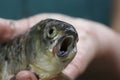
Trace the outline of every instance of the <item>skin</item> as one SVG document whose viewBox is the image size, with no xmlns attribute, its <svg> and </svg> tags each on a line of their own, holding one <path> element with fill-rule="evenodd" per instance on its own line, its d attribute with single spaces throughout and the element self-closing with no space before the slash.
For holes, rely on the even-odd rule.
<svg viewBox="0 0 120 80">
<path fill-rule="evenodd" d="M 108 28 L 105 25 L 95 22 L 78 18 L 74 18 L 67 16 L 59 14 L 41 14 L 39 15 L 33 16 L 29 18 L 13 21 L 12 22 L 9 20 L 4 19 L 0 19 L 0 42 L 2 43 L 7 41 L 18 35 L 23 33 L 26 31 L 35 24 L 41 20 L 50 17 L 48 18 L 53 18 L 65 21 L 73 25 L 76 29 L 78 33 L 79 37 L 78 46 L 77 44 L 78 50 L 77 54 L 74 59 L 67 67 L 63 72 L 64 72 L 64 74 L 71 78 L 73 80 L 80 75 L 82 76 L 80 77 L 86 80 L 118 80 L 120 79 L 119 74 L 120 76 L 120 56 L 119 52 L 120 52 L 119 48 L 120 46 L 118 43 L 120 42 L 120 38 L 119 34 Z M 17 76 L 18 80 L 34 80 L 36 79 L 34 74 L 28 71 L 22 71 L 17 74 Z M 6 30 L 3 32 L 1 31 Z M 26 74 L 28 75 L 23 75 Z"/>
</svg>

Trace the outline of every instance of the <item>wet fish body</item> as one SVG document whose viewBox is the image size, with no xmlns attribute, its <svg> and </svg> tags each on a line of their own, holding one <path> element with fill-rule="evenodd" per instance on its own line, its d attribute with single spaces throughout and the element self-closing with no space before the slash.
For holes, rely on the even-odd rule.
<svg viewBox="0 0 120 80">
<path fill-rule="evenodd" d="M 77 51 L 76 44 L 78 39 L 78 35 L 74 27 L 71 25 L 65 22 L 53 19 L 47 19 L 41 21 L 30 29 L 29 31 L 24 34 L 14 38 L 14 39 L 6 43 L 6 45 L 2 48 L 0 50 L 0 80 L 8 80 L 10 75 L 15 74 L 22 70 L 29 70 L 36 73 L 39 77 L 42 80 L 48 80 L 56 77 L 60 75 L 62 70 L 71 62 L 75 55 Z"/>
</svg>

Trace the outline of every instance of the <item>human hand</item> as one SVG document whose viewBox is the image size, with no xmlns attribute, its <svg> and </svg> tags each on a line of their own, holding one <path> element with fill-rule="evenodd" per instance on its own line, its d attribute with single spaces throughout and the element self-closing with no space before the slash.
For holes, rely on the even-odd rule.
<svg viewBox="0 0 120 80">
<path fill-rule="evenodd" d="M 33 26 L 35 24 L 41 20 L 47 18 L 53 18 L 57 19 L 62 20 L 71 24 L 75 27 L 77 31 L 79 36 L 79 40 L 77 45 L 78 49 L 77 55 L 76 55 L 74 59 L 67 67 L 63 72 L 66 75 L 72 79 L 74 79 L 79 76 L 77 75 L 82 75 L 83 73 L 83 77 L 81 78 L 84 78 L 88 80 L 95 80 L 101 78 L 101 74 L 103 78 L 101 79 L 103 80 L 109 77 L 106 76 L 108 75 L 112 75 L 111 77 L 115 79 L 116 80 L 116 78 L 119 70 L 115 67 L 118 67 L 119 60 L 117 59 L 120 59 L 119 57 L 116 57 L 120 51 L 118 51 L 117 47 L 119 47 L 117 44 L 119 40 L 118 34 L 113 31 L 112 31 L 105 26 L 98 23 L 93 22 L 86 20 L 76 18 L 72 18 L 67 16 L 56 14 L 43 14 L 35 16 L 34 16 L 29 18 L 16 21 L 14 21 L 4 20 L 5 22 L 5 25 L 4 23 L 0 24 L 0 32 L 1 42 L 3 42 L 12 38 L 15 36 L 16 36 L 23 33 Z M 18 73 L 18 77 L 17 75 L 18 80 L 33 80 L 35 79 L 35 75 L 32 73 L 28 71 L 24 72 L 25 71 Z M 5 29 L 6 32 L 1 32 L 2 31 L 4 31 L 1 29 Z M 2 35 L 3 33 L 7 35 L 5 38 L 5 35 Z M 27 75 L 23 77 L 24 74 L 28 74 Z M 3 19 L 1 19 L 2 21 L 0 21 L 1 22 L 3 21 Z M 105 76 L 103 74 L 104 72 Z M 106 72 L 108 74 L 106 75 Z M 97 77 L 94 76 L 98 75 L 97 76 Z M 110 72 L 108 71 L 111 70 Z M 6 31 L 7 30 L 9 31 Z M 116 54 L 113 54 L 114 53 Z M 88 66 L 89 65 L 91 66 Z"/>
</svg>

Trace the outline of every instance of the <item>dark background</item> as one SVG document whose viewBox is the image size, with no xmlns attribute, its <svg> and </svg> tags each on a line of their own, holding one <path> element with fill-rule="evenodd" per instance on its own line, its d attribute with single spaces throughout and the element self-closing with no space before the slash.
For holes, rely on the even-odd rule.
<svg viewBox="0 0 120 80">
<path fill-rule="evenodd" d="M 54 12 L 66 14 L 72 16 L 84 18 L 89 19 L 100 22 L 104 24 L 109 25 L 110 14 L 111 10 L 111 0 L 0 0 L 0 17 L 5 18 L 15 19 L 19 19 L 25 17 L 26 17 L 40 13 L 49 12 Z"/>
</svg>

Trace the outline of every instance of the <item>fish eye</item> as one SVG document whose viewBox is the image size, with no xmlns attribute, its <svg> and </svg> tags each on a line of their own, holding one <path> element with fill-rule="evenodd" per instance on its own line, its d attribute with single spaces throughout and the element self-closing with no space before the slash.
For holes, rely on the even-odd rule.
<svg viewBox="0 0 120 80">
<path fill-rule="evenodd" d="M 50 27 L 52 28 L 49 28 L 47 32 L 49 32 L 47 34 L 49 38 L 52 38 L 56 36 L 57 32 L 56 28 L 54 27 Z"/>
</svg>

